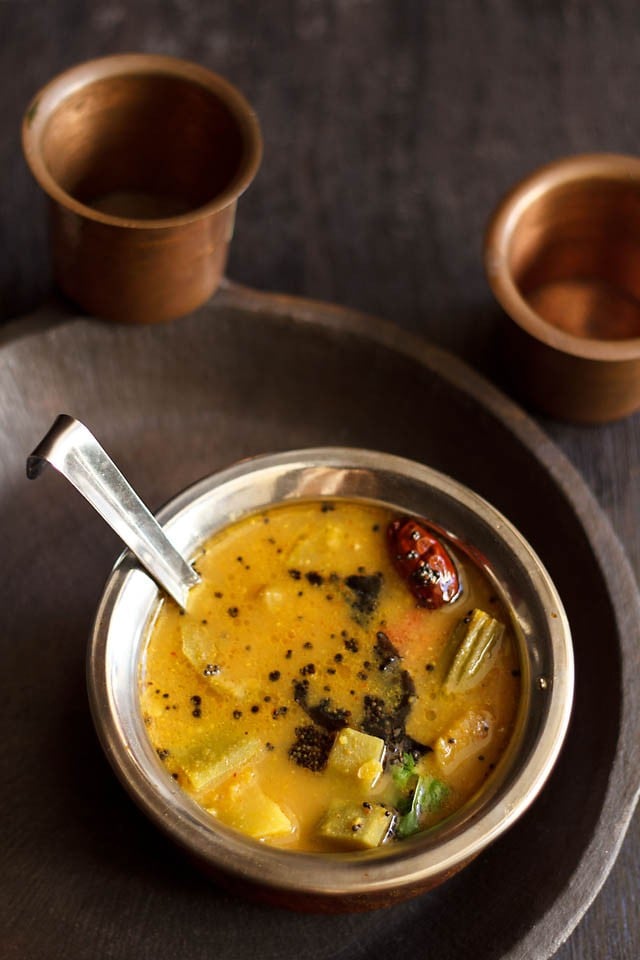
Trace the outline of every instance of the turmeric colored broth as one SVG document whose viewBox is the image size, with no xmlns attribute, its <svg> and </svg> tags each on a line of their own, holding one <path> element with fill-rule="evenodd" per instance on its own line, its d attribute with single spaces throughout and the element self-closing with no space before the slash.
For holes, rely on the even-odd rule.
<svg viewBox="0 0 640 960">
<path fill-rule="evenodd" d="M 454 556 L 462 581 L 461 596 L 436 611 L 419 606 L 389 556 L 385 530 L 395 515 L 389 509 L 363 502 L 336 499 L 287 503 L 244 518 L 216 534 L 204 545 L 194 564 L 203 579 L 191 592 L 186 613 L 165 600 L 150 631 L 140 671 L 141 706 L 150 739 L 169 774 L 213 816 L 259 840 L 297 850 L 332 850 L 373 846 L 433 825 L 463 805 L 485 782 L 504 751 L 514 727 L 520 690 L 517 646 L 506 613 L 481 571 L 465 556 Z M 471 689 L 451 690 L 446 685 L 455 628 L 474 608 L 484 611 L 507 627 Z M 428 791 L 428 801 L 410 811 L 418 782 Z"/>
</svg>

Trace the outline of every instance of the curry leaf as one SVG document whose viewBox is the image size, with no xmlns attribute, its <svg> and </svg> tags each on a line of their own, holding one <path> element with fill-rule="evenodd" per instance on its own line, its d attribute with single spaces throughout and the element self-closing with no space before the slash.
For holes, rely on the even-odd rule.
<svg viewBox="0 0 640 960">
<path fill-rule="evenodd" d="M 398 819 L 396 831 L 397 836 L 402 839 L 410 836 L 421 830 L 421 817 L 424 812 L 435 813 L 442 807 L 450 793 L 450 788 L 443 782 L 431 776 L 420 776 L 413 794 L 410 810 Z"/>
</svg>

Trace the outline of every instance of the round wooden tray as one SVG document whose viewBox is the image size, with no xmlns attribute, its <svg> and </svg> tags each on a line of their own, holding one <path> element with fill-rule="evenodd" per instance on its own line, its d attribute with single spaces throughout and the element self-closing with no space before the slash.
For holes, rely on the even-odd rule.
<svg viewBox="0 0 640 960">
<path fill-rule="evenodd" d="M 55 305 L 13 328 L 0 351 L 0 525 L 5 560 L 0 615 L 5 783 L 1 801 L 5 851 L 1 913 L 6 958 L 229 958 L 386 958 L 391 955 L 486 960 L 549 958 L 574 927 L 601 886 L 621 844 L 640 787 L 639 604 L 634 577 L 610 526 L 574 468 L 525 414 L 460 361 L 389 324 L 339 308 L 226 285 L 208 305 L 186 319 L 168 325 L 128 328 L 76 317 Z M 115 537 L 62 479 L 52 473 L 33 485 L 24 479 L 24 460 L 60 411 L 78 416 L 94 431 L 147 502 L 155 509 L 180 489 L 229 462 L 260 452 L 323 444 L 370 447 L 420 460 L 471 486 L 506 514 L 538 550 L 562 595 L 574 633 L 577 673 L 576 701 L 568 739 L 552 779 L 527 815 L 502 839 L 450 882 L 417 900 L 372 914 L 329 917 L 289 913 L 236 900 L 204 878 L 139 814 L 114 778 L 94 736 L 84 688 L 84 647 L 105 578 L 120 549 Z"/>
</svg>

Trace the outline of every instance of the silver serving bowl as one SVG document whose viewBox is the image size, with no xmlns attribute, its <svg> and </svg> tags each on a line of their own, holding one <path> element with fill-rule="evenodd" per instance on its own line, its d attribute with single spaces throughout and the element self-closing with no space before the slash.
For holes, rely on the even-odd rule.
<svg viewBox="0 0 640 960">
<path fill-rule="evenodd" d="M 199 863 L 231 889 L 291 908 L 328 911 L 369 909 L 394 903 L 429 889 L 455 873 L 504 832 L 525 812 L 545 783 L 558 756 L 569 721 L 573 691 L 573 658 L 569 626 L 559 597 L 541 561 L 518 531 L 497 511 L 468 488 L 425 466 L 392 455 L 356 449 L 320 448 L 263 456 L 242 462 L 197 483 L 171 501 L 158 515 L 170 539 L 185 557 L 194 557 L 200 544 L 214 532 L 243 515 L 285 500 L 326 496 L 364 499 L 430 518 L 460 550 L 467 552 L 484 570 L 509 611 L 520 648 L 523 689 L 516 727 L 508 750 L 478 797 L 434 830 L 374 851 L 338 854 L 292 852 L 261 844 L 219 823 L 196 804 L 169 775 L 149 741 L 143 721 L 138 694 L 139 665 L 147 634 L 163 596 L 129 551 L 121 556 L 110 576 L 98 610 L 88 652 L 88 685 L 93 716 L 104 750 L 124 786 L 148 816 Z"/>
</svg>

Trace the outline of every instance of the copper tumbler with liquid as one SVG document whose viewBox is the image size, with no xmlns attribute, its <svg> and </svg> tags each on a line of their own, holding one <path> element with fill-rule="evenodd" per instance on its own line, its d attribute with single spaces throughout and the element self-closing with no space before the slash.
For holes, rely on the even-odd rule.
<svg viewBox="0 0 640 960">
<path fill-rule="evenodd" d="M 254 178 L 261 159 L 262 143 L 257 117 L 245 98 L 225 79 L 199 65 L 168 56 L 129 53 L 93 60 L 75 67 L 53 79 L 33 98 L 23 121 L 23 152 L 34 176 L 50 200 L 50 230 L 54 278 L 63 293 L 94 316 L 127 323 L 164 321 L 186 314 L 205 302 L 216 290 L 224 273 L 238 198 Z"/>
<path fill-rule="evenodd" d="M 502 342 L 507 375 L 516 393 L 544 414 L 579 423 L 600 423 L 616 420 L 640 409 L 640 157 L 610 154 L 589 154 L 562 158 L 539 169 L 516 185 L 502 200 L 489 223 L 484 246 L 486 272 L 491 288 L 508 317 Z"/>
</svg>

